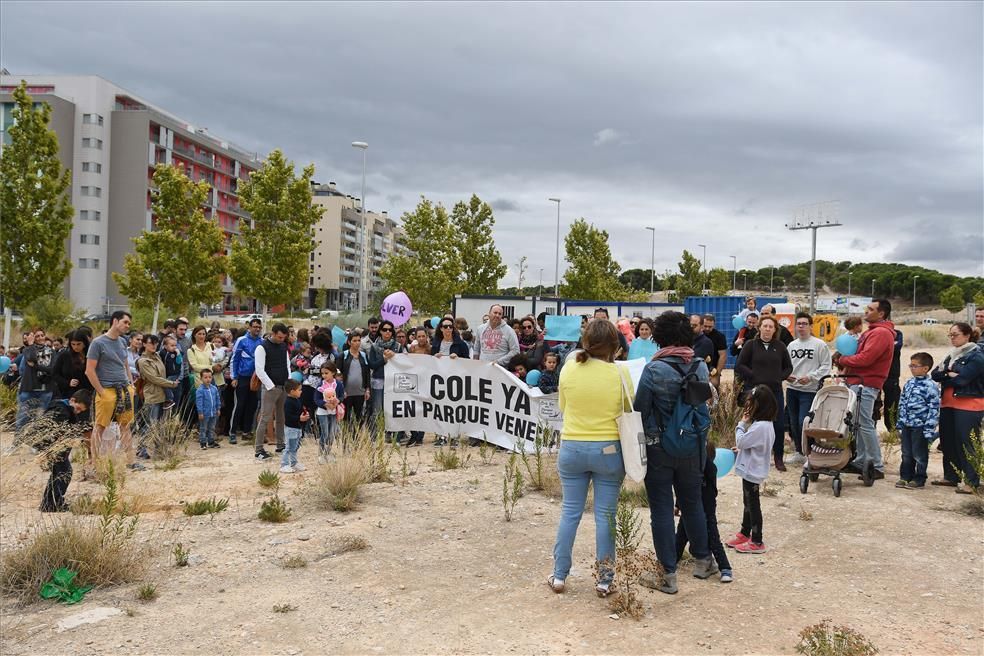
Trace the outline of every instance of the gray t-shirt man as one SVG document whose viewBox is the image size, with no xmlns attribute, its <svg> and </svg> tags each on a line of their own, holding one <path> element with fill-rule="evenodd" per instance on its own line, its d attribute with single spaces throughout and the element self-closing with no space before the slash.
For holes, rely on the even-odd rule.
<svg viewBox="0 0 984 656">
<path fill-rule="evenodd" d="M 128 375 L 128 363 L 126 337 L 121 337 L 113 339 L 104 334 L 94 339 L 90 345 L 87 355 L 87 359 L 97 361 L 95 371 L 101 385 L 105 387 L 112 387 L 118 385 L 128 385 L 130 381 Z"/>
</svg>

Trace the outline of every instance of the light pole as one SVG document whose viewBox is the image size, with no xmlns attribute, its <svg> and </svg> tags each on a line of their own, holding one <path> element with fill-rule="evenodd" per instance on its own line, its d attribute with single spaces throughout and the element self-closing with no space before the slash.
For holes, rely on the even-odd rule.
<svg viewBox="0 0 984 656">
<path fill-rule="evenodd" d="M 733 261 L 733 282 L 732 289 L 737 292 L 736 287 L 737 263 L 737 259 L 735 255 L 730 256 Z"/>
<path fill-rule="evenodd" d="M 774 265 L 770 265 L 770 295 L 774 294 L 773 293 L 774 284 L 774 273 L 775 269 Z"/>
<path fill-rule="evenodd" d="M 913 310 L 915 310 L 916 306 L 916 283 L 917 279 L 921 276 L 915 275 L 913 279 Z"/>
<path fill-rule="evenodd" d="M 651 280 L 650 295 L 652 296 L 654 292 L 655 268 L 655 227 L 646 227 L 646 231 L 647 230 L 652 232 L 652 244 L 651 275 Z"/>
<path fill-rule="evenodd" d="M 698 244 L 699 247 L 702 248 L 703 254 L 702 253 L 703 265 L 702 263 L 703 273 L 701 285 L 701 295 L 703 295 L 706 284 L 705 280 L 706 278 L 706 245 L 702 244 Z"/>
<path fill-rule="evenodd" d="M 542 284 L 544 268 L 540 268 L 539 271 L 539 275 L 538 290 L 537 295 L 538 297 L 542 295 Z"/>
<path fill-rule="evenodd" d="M 560 234 L 560 207 L 561 199 L 557 198 L 549 198 L 548 200 L 557 204 L 557 216 L 556 239 L 555 266 L 555 298 L 559 298 L 559 256 Z"/>
<path fill-rule="evenodd" d="M 825 205 L 834 206 L 837 201 L 832 201 L 827 203 L 819 203 L 809 208 L 803 215 L 804 220 L 809 219 L 808 224 L 796 221 L 792 224 L 785 224 L 790 231 L 811 229 L 812 243 L 810 277 L 810 313 L 815 313 L 816 293 L 816 238 L 817 230 L 821 228 L 838 227 L 843 226 L 836 218 L 836 213 L 833 221 L 823 218 Z"/>
<path fill-rule="evenodd" d="M 852 279 L 853 272 L 849 271 L 848 274 L 849 279 L 848 284 L 848 290 L 847 295 L 848 299 L 848 305 L 850 304 L 851 290 L 851 277 Z"/>
<path fill-rule="evenodd" d="M 743 273 L 743 278 L 744 280 L 743 285 L 745 294 L 747 294 L 747 289 L 748 291 L 747 284 L 747 273 Z"/>
<path fill-rule="evenodd" d="M 874 297 L 875 291 L 875 285 L 876 279 L 872 279 L 871 282 L 871 296 Z"/>
<path fill-rule="evenodd" d="M 358 299 L 358 310 L 360 314 L 364 311 L 364 290 L 368 270 L 367 241 L 367 231 L 369 228 L 366 211 L 366 177 L 367 155 L 368 143 L 360 141 L 356 141 L 351 144 L 353 148 L 361 149 L 363 154 L 362 190 L 361 194 L 362 244 L 361 255 L 362 261 L 361 266 Z"/>
</svg>

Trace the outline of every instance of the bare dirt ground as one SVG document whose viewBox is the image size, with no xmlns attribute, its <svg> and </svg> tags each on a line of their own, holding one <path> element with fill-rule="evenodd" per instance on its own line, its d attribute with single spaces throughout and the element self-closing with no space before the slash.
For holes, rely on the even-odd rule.
<svg viewBox="0 0 984 656">
<path fill-rule="evenodd" d="M 542 654 L 657 653 L 676 654 L 793 653 L 800 629 L 827 617 L 863 632 L 884 654 L 984 654 L 984 521 L 953 512 L 965 498 L 946 488 L 896 490 L 898 453 L 889 455 L 888 477 L 869 488 L 848 476 L 841 498 L 834 498 L 827 478 L 800 495 L 796 468 L 769 475 L 778 495 L 762 498 L 768 554 L 731 554 L 735 583 L 691 578 L 689 563 L 681 567 L 680 592 L 676 597 L 641 589 L 644 619 L 616 618 L 593 590 L 594 523 L 589 510 L 584 516 L 575 547 L 575 565 L 565 595 L 555 595 L 547 586 L 560 501 L 531 491 L 518 502 L 512 523 L 504 520 L 501 500 L 504 453 L 486 467 L 474 448 L 466 469 L 438 471 L 429 445 L 410 451 L 409 464 L 419 470 L 402 482 L 397 461 L 396 483 L 368 485 L 358 510 L 345 514 L 318 508 L 311 496 L 316 454 L 309 441 L 300 451 L 308 472 L 284 476 L 280 494 L 294 510 L 287 524 L 268 524 L 256 518 L 260 502 L 272 494 L 257 484 L 257 473 L 269 466 L 254 462 L 249 446 L 229 446 L 211 451 L 189 450 L 190 457 L 177 470 L 130 473 L 125 488 L 162 508 L 141 516 L 139 536 L 158 547 L 144 579 L 157 585 L 161 597 L 147 604 L 136 599 L 138 584 L 96 589 L 77 607 L 42 601 L 22 608 L 3 598 L 1 654 L 325 654 L 531 653 Z M 11 550 L 42 521 L 36 508 L 46 475 L 34 467 L 0 509 L 0 547 Z M 732 475 L 719 480 L 718 518 L 723 536 L 735 532 L 741 520 L 741 481 Z M 213 496 L 230 497 L 230 508 L 214 518 L 183 516 L 179 503 Z M 98 623 L 60 631 L 58 621 L 99 606 L 124 611 Z M 370 549 L 331 556 L 330 541 L 340 536 L 362 536 Z M 192 553 L 191 566 L 176 568 L 168 554 L 177 541 Z M 68 495 L 101 494 L 98 484 L 75 480 Z M 302 555 L 309 563 L 304 569 L 283 569 L 282 560 L 288 555 Z M 31 455 L 20 451 L 5 467 L 31 466 Z M 931 479 L 941 473 L 940 453 L 932 452 Z M 296 610 L 283 614 L 272 612 L 276 604 L 291 604 Z M 643 545 L 651 545 L 647 523 Z"/>
</svg>

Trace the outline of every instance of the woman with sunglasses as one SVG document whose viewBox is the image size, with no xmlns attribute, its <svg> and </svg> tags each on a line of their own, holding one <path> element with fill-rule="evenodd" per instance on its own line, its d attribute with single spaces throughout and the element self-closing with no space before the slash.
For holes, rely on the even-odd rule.
<svg viewBox="0 0 984 656">
<path fill-rule="evenodd" d="M 452 358 L 462 357 L 466 359 L 470 357 L 469 347 L 461 337 L 454 323 L 451 319 L 445 318 L 439 324 L 438 334 L 432 339 L 431 354 L 437 357 L 448 356 Z"/>
<path fill-rule="evenodd" d="M 385 365 L 394 355 L 407 352 L 405 348 L 396 341 L 394 324 L 388 320 L 383 320 L 379 323 L 378 337 L 369 350 L 369 366 L 372 372 L 371 377 L 371 412 L 370 417 L 382 422 L 384 395 L 384 371 Z M 387 440 L 391 436 L 387 435 Z"/>
<path fill-rule="evenodd" d="M 544 345 L 542 336 L 537 329 L 534 317 L 528 316 L 521 320 L 519 329 L 517 332 L 520 351 L 520 355 L 524 356 L 526 365 L 526 370 L 539 369 L 542 365 L 544 350 Z"/>
<path fill-rule="evenodd" d="M 984 353 L 975 343 L 981 335 L 967 323 L 959 322 L 951 326 L 949 333 L 952 349 L 942 363 L 931 374 L 932 379 L 941 384 L 942 390 L 939 424 L 941 446 L 943 451 L 944 480 L 932 481 L 933 485 L 955 487 L 957 492 L 969 494 L 980 490 L 981 484 L 978 473 L 968 460 L 967 451 L 973 452 L 973 432 L 979 429 L 984 418 Z M 964 478 L 967 488 L 958 486 L 960 478 Z"/>
</svg>

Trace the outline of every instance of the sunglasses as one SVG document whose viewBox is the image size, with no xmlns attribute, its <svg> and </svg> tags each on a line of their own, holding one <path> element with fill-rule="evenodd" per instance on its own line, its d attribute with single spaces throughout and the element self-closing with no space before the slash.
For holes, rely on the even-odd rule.
<svg viewBox="0 0 984 656">
<path fill-rule="evenodd" d="M 382 333 L 384 332 L 387 333 L 391 333 L 392 331 L 392 329 L 388 328 L 383 328 L 378 331 Z"/>
<path fill-rule="evenodd" d="M 451 329 L 454 327 L 450 324 L 444 324 L 440 326 L 442 330 L 443 329 Z"/>
</svg>

